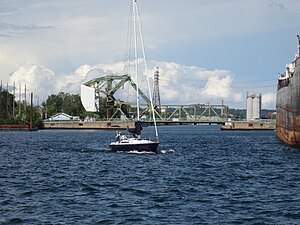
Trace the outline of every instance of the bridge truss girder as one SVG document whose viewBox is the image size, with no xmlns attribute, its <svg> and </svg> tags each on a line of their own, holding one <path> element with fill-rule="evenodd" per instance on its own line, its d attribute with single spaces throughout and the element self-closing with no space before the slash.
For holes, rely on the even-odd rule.
<svg viewBox="0 0 300 225">
<path fill-rule="evenodd" d="M 228 107 L 225 105 L 196 104 L 195 104 L 190 105 L 161 105 L 160 110 L 155 110 L 155 116 L 157 122 L 167 123 L 172 122 L 180 122 L 201 123 L 205 122 L 210 123 L 219 123 L 227 121 L 228 115 Z M 150 115 L 151 111 L 150 105 L 144 104 L 140 105 L 142 111 L 141 116 L 141 120 L 145 122 L 153 122 Z M 121 104 L 129 105 L 133 108 L 136 108 L 136 103 L 125 102 L 121 102 Z M 148 116 L 144 117 L 142 116 L 148 114 Z"/>
<path fill-rule="evenodd" d="M 139 95 L 146 103 L 146 104 L 150 106 L 150 101 L 148 97 L 139 89 L 135 83 L 128 74 L 121 75 L 111 74 L 112 75 L 108 75 L 101 77 L 96 78 L 89 81 L 83 84 L 84 85 L 89 87 L 93 87 L 95 90 L 95 99 L 97 103 L 96 106 L 97 111 L 101 110 L 100 109 L 100 104 L 99 102 L 101 95 L 105 96 L 106 100 L 107 114 L 107 118 L 111 118 L 117 114 L 118 110 L 122 115 L 126 115 L 125 114 L 121 108 L 121 107 L 124 103 L 120 100 L 116 100 L 114 94 L 127 83 L 129 83 L 132 88 L 139 93 Z"/>
<path fill-rule="evenodd" d="M 196 122 L 212 122 L 225 121 L 228 116 L 228 107 L 224 105 L 196 104 L 192 104 L 188 105 L 160 105 L 160 111 L 155 109 L 159 106 L 154 106 L 155 110 L 154 112 L 158 122 Z M 136 103 L 130 102 L 125 102 L 120 100 L 116 100 L 114 94 L 128 82 L 132 88 L 137 92 L 137 86 L 132 80 L 129 74 L 120 75 L 112 74 L 109 75 L 93 79 L 83 84 L 89 87 L 93 87 L 95 90 L 95 100 L 99 100 L 101 95 L 105 95 L 106 101 L 107 111 L 111 111 L 107 115 L 107 120 L 113 120 L 119 111 L 123 116 L 123 118 L 130 120 L 131 118 L 122 110 L 122 106 L 129 106 L 133 109 L 136 109 Z M 148 97 L 138 88 L 138 92 L 146 104 L 140 104 L 141 114 L 141 120 L 147 122 L 147 121 L 152 122 L 151 115 L 150 117 L 151 110 L 150 101 Z M 96 109 L 99 111 L 99 107 Z"/>
<path fill-rule="evenodd" d="M 228 107 L 225 105 L 221 105 L 199 104 L 191 104 L 189 105 L 161 105 L 160 112 L 155 113 L 159 114 L 157 121 L 162 122 L 196 122 L 194 123 L 201 122 L 222 122 L 228 119 Z"/>
</svg>

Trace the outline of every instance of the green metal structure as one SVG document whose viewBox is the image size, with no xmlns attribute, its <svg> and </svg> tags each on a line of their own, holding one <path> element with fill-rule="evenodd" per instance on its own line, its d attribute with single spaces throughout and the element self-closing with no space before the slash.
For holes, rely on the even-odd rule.
<svg viewBox="0 0 300 225">
<path fill-rule="evenodd" d="M 155 116 L 160 123 L 170 123 L 174 122 L 185 123 L 221 123 L 227 120 L 228 114 L 228 108 L 226 105 L 194 104 L 188 105 L 161 105 L 159 110 L 155 110 Z M 93 79 L 83 84 L 83 85 L 95 88 L 95 98 L 96 102 L 104 98 L 106 102 L 107 120 L 115 120 L 119 111 L 123 116 L 123 118 L 130 120 L 130 113 L 124 109 L 128 106 L 135 108 L 137 103 L 129 102 L 125 102 L 121 100 L 117 100 L 114 95 L 121 88 L 127 83 L 137 92 L 137 86 L 128 74 L 119 75 L 115 74 L 113 74 Z M 141 96 L 145 103 L 140 105 L 141 109 L 141 120 L 147 122 L 152 122 L 151 116 L 149 116 L 150 111 L 150 100 L 139 88 L 137 93 Z M 99 103 L 97 109 L 99 112 Z M 154 106 L 155 109 L 157 106 Z"/>
<path fill-rule="evenodd" d="M 139 94 L 145 102 L 147 104 L 143 104 L 143 106 L 147 105 L 147 112 L 150 108 L 150 101 L 148 97 L 139 89 L 135 83 L 128 74 L 120 75 L 112 74 L 110 75 L 106 75 L 106 76 L 93 79 L 83 84 L 84 85 L 86 86 L 95 88 L 95 97 L 96 101 L 100 101 L 100 96 L 102 95 L 104 96 L 106 100 L 107 114 L 107 118 L 110 119 L 119 111 L 123 115 L 127 117 L 128 117 L 128 114 L 123 110 L 122 105 L 134 105 L 134 103 L 126 102 L 118 100 L 114 97 L 114 94 L 122 87 L 127 83 L 129 83 L 132 88 L 136 91 L 138 91 Z M 99 107 L 98 110 L 99 112 Z"/>
</svg>

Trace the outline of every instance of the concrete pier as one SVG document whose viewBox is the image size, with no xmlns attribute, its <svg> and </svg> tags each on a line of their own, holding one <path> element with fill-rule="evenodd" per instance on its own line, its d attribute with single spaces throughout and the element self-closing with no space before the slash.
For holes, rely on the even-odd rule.
<svg viewBox="0 0 300 225">
<path fill-rule="evenodd" d="M 134 127 L 134 121 L 51 121 L 47 122 L 44 122 L 44 129 L 98 129 L 117 130 L 121 130 Z"/>
<path fill-rule="evenodd" d="M 227 121 L 229 122 L 225 122 L 225 124 L 221 126 L 221 130 L 275 130 L 276 126 L 275 121 Z"/>
</svg>

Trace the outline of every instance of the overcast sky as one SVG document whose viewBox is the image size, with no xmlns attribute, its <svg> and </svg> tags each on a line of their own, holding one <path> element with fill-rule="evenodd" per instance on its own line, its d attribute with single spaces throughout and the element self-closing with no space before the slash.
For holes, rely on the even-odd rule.
<svg viewBox="0 0 300 225">
<path fill-rule="evenodd" d="M 160 67 L 160 81 L 161 103 L 166 104 L 180 104 L 203 103 L 220 104 L 222 98 L 229 107 L 246 108 L 246 91 L 262 93 L 263 108 L 274 109 L 277 77 L 279 72 L 284 72 L 285 64 L 292 61 L 297 50 L 297 42 L 296 35 L 300 33 L 299 25 L 300 17 L 300 0 L 154 0 L 138 0 L 150 73 L 156 66 Z M 126 39 L 128 27 L 128 19 L 131 0 L 0 0 L 0 60 L 1 80 L 5 83 L 26 84 L 28 89 L 39 95 L 42 100 L 52 93 L 62 91 L 79 94 L 80 84 L 91 78 L 91 71 L 98 71 L 93 76 L 100 76 L 110 72 L 122 72 L 123 62 L 126 57 Z"/>
</svg>

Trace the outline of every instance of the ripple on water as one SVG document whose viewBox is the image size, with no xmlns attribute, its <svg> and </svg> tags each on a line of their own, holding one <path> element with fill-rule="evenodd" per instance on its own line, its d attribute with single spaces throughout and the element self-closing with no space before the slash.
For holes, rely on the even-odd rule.
<svg viewBox="0 0 300 225">
<path fill-rule="evenodd" d="M 108 131 L 42 131 L 24 134 L 14 133 L 6 133 L 0 136 L 0 224 L 202 224 L 300 224 L 300 166 L 299 168 L 300 152 L 279 143 L 271 131 L 253 132 L 221 132 L 217 126 L 160 126 L 161 142 L 158 154 L 134 152 L 128 153 L 116 153 L 109 150 L 108 145 L 115 132 Z"/>
</svg>

